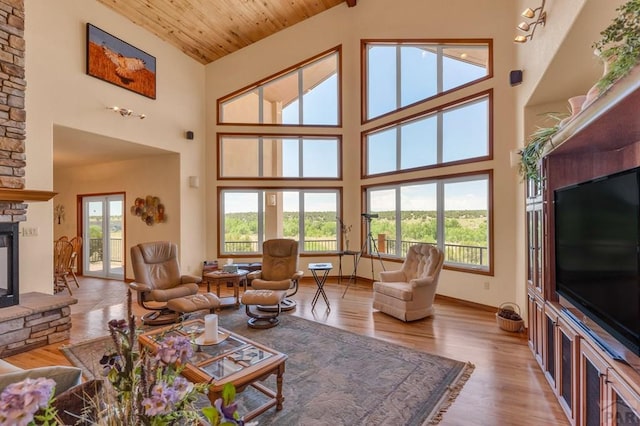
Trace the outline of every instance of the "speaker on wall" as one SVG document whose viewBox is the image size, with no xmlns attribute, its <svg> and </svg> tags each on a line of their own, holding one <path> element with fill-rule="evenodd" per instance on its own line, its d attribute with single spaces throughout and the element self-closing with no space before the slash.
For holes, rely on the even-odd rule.
<svg viewBox="0 0 640 426">
<path fill-rule="evenodd" d="M 523 74 L 522 70 L 512 70 L 510 73 L 509 79 L 510 83 L 511 86 L 515 86 L 521 84 L 523 79 Z"/>
</svg>

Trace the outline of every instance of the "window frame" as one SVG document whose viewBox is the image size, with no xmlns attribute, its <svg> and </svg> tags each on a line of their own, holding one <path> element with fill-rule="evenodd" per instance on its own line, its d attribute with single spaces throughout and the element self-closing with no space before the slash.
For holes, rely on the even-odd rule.
<svg viewBox="0 0 640 426">
<path fill-rule="evenodd" d="M 216 170 L 217 180 L 224 181 L 228 180 L 241 181 L 252 180 L 250 181 L 270 180 L 289 181 L 287 180 L 306 181 L 337 181 L 342 180 L 343 174 L 342 160 L 343 158 L 343 138 L 341 134 L 320 134 L 298 133 L 291 134 L 275 133 L 245 133 L 241 132 L 235 133 L 225 133 L 217 132 L 216 139 L 217 166 Z M 269 138 L 298 139 L 320 139 L 335 140 L 337 143 L 337 177 L 309 177 L 299 176 L 295 177 L 275 176 L 222 176 L 223 170 L 222 140 L 226 137 Z"/>
<path fill-rule="evenodd" d="M 493 159 L 494 120 L 493 119 L 494 104 L 493 97 L 493 89 L 488 89 L 483 91 L 440 105 L 434 107 L 366 130 L 361 133 L 361 178 L 364 179 L 409 173 L 417 171 L 434 169 L 463 164 L 474 163 L 491 160 Z M 367 139 L 368 135 L 385 130 L 404 125 L 414 120 L 431 115 L 442 114 L 468 103 L 472 103 L 486 97 L 488 102 L 488 115 L 487 119 L 488 137 L 487 155 L 429 165 L 373 174 L 367 174 L 368 162 L 368 146 Z M 437 143 L 441 146 L 443 133 L 439 131 Z"/>
<path fill-rule="evenodd" d="M 342 240 L 340 229 L 340 224 L 337 218 L 343 216 L 343 188 L 338 186 L 306 187 L 293 187 L 271 186 L 250 187 L 238 186 L 219 186 L 217 189 L 217 223 L 218 237 L 216 243 L 218 256 L 222 257 L 229 256 L 236 258 L 243 258 L 261 256 L 262 252 L 261 250 L 264 239 L 260 241 L 260 228 L 258 239 L 258 252 L 228 252 L 224 251 L 225 240 L 224 219 L 225 213 L 223 210 L 224 204 L 222 200 L 224 192 L 261 192 L 263 205 L 266 206 L 265 196 L 267 192 L 298 192 L 302 197 L 304 193 L 332 192 L 336 194 L 336 251 L 304 251 L 304 217 L 300 218 L 299 229 L 302 236 L 298 239 L 299 251 L 299 256 L 314 256 L 330 254 L 334 255 L 341 250 Z M 260 206 L 258 206 L 258 214 L 260 214 Z M 260 222 L 260 215 L 257 220 Z"/>
<path fill-rule="evenodd" d="M 469 177 L 485 175 L 488 183 L 487 202 L 487 248 L 489 259 L 487 267 L 445 262 L 443 268 L 449 270 L 490 276 L 494 276 L 494 234 L 493 225 L 494 221 L 493 212 L 493 188 L 494 184 L 493 169 L 483 169 L 460 173 L 447 174 L 404 180 L 399 180 L 362 185 L 361 192 L 363 211 L 369 212 L 369 190 L 386 189 L 398 190 L 404 186 L 409 186 L 421 183 L 433 183 L 445 185 L 447 181 L 464 180 Z M 440 219 L 444 217 L 444 197 L 441 203 L 437 201 L 437 216 L 438 220 L 437 227 L 438 239 L 437 246 L 443 251 L 444 245 L 444 222 Z M 371 254 L 366 226 L 361 226 L 361 241 L 367 241 L 363 255 L 367 257 L 378 257 L 378 254 Z M 381 260 L 402 262 L 404 258 L 386 253 L 379 253 Z M 401 215 L 396 214 L 396 234 L 401 234 Z"/>
<path fill-rule="evenodd" d="M 343 93 L 342 86 L 342 46 L 338 45 L 289 67 L 228 94 L 217 99 L 216 104 L 216 124 L 220 126 L 254 126 L 297 127 L 334 128 L 342 128 L 342 97 Z M 254 90 L 261 90 L 263 86 L 296 71 L 300 72 L 304 72 L 305 67 L 315 62 L 334 54 L 336 55 L 337 64 L 336 68 L 337 76 L 337 121 L 336 125 L 330 124 L 294 124 L 262 123 L 224 122 L 222 118 L 223 105 L 230 100 L 243 94 L 248 93 Z"/>
<path fill-rule="evenodd" d="M 447 95 L 487 80 L 493 78 L 493 39 L 477 38 L 479 39 L 361 39 L 361 124 L 364 125 L 371 122 L 380 120 L 392 115 L 416 106 Z M 470 81 L 462 85 L 437 93 L 434 95 L 371 118 L 368 118 L 368 56 L 367 54 L 369 45 L 409 46 L 421 44 L 432 44 L 440 47 L 474 45 L 479 45 L 486 44 L 488 49 L 487 64 L 487 74 L 481 78 Z"/>
</svg>

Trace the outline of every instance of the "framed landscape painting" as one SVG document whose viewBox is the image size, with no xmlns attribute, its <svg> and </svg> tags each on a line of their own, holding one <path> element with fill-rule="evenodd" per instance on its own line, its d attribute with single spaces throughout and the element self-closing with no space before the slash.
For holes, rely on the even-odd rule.
<svg viewBox="0 0 640 426">
<path fill-rule="evenodd" d="M 153 99 L 156 99 L 156 58 L 87 22 L 87 41 L 86 70 L 87 74 Z"/>
</svg>

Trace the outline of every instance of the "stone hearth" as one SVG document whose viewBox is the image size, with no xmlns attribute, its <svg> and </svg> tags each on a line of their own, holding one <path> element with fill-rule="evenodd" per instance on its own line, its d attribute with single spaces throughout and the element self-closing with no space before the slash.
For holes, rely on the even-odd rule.
<svg viewBox="0 0 640 426">
<path fill-rule="evenodd" d="M 0 358 L 27 351 L 50 344 L 69 339 L 71 326 L 70 305 L 77 303 L 77 299 L 67 296 L 32 292 L 20 294 L 20 304 L 0 309 Z"/>
</svg>

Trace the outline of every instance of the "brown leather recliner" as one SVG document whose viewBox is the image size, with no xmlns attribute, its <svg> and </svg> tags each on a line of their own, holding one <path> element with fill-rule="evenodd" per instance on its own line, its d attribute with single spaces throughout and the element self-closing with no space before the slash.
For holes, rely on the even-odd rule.
<svg viewBox="0 0 640 426">
<path fill-rule="evenodd" d="M 166 304 L 169 300 L 197 294 L 201 277 L 186 275 L 181 275 L 177 257 L 177 245 L 167 241 L 140 243 L 131 247 L 132 268 L 134 272 L 135 282 L 130 283 L 130 288 L 138 293 L 138 303 L 146 309 L 155 311 L 142 316 L 144 324 L 165 324 L 175 322 L 178 318 L 178 313 L 167 308 Z"/>
<path fill-rule="evenodd" d="M 288 298 L 297 292 L 300 278 L 304 275 L 303 271 L 298 270 L 298 242 L 292 239 L 272 239 L 263 242 L 263 249 L 262 270 L 248 273 L 247 277 L 251 282 L 252 288 L 256 290 L 283 290 L 287 291 L 285 298 L 280 304 L 280 310 L 291 310 L 295 308 L 296 302 Z M 259 309 L 264 310 L 277 310 L 277 306 L 275 307 L 260 306 Z"/>
</svg>

